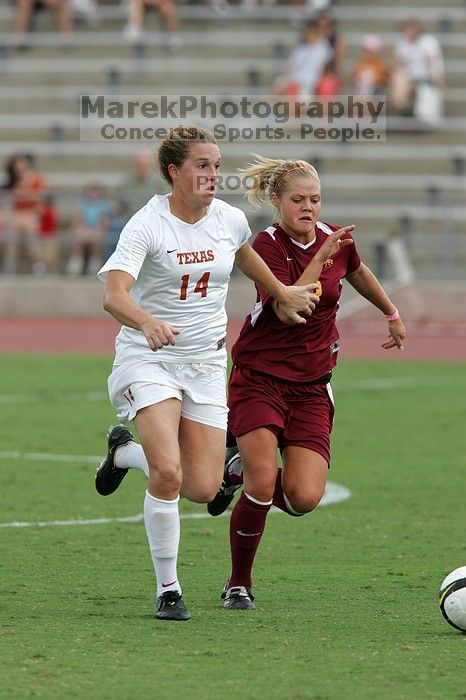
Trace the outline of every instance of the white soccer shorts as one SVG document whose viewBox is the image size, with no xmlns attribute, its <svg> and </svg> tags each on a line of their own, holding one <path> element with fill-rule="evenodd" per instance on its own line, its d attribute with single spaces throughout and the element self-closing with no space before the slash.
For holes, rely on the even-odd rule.
<svg viewBox="0 0 466 700">
<path fill-rule="evenodd" d="M 125 363 L 115 367 L 108 380 L 108 387 L 110 400 L 118 415 L 118 419 L 124 423 L 133 420 L 138 410 L 170 398 L 176 398 L 182 402 L 181 415 L 186 419 L 226 430 L 228 410 L 226 403 L 226 370 L 224 366 L 204 363 L 186 363 L 148 362 L 144 361 L 133 364 Z"/>
</svg>

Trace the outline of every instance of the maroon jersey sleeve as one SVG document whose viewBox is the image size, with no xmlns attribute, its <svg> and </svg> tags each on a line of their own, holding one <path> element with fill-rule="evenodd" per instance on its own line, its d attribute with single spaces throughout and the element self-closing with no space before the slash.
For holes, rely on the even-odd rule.
<svg viewBox="0 0 466 700">
<path fill-rule="evenodd" d="M 272 233 L 265 231 L 261 231 L 255 238 L 252 245 L 254 249 L 266 263 L 276 277 L 285 285 L 292 285 L 293 283 L 290 277 L 290 272 L 287 263 L 287 257 L 286 250 L 279 239 Z M 258 299 L 265 305 L 271 296 L 263 289 L 256 285 Z"/>
<path fill-rule="evenodd" d="M 357 251 L 356 245 L 354 242 L 353 245 L 349 246 L 347 250 L 348 254 L 346 274 L 350 274 L 355 271 L 359 268 L 361 264 L 361 260 L 359 255 Z M 354 241 L 354 237 L 349 235 L 351 234 L 346 234 L 343 238 L 347 238 L 352 237 Z"/>
</svg>

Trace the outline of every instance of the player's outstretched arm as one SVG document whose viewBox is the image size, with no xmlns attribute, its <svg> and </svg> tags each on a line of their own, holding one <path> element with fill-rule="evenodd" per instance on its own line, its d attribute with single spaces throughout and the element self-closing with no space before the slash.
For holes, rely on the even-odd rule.
<svg viewBox="0 0 466 700">
<path fill-rule="evenodd" d="M 319 278 L 326 260 L 336 253 L 342 248 L 353 244 L 353 238 L 347 238 L 341 239 L 343 235 L 352 233 L 355 227 L 354 224 L 341 228 L 329 235 L 325 242 L 318 251 L 301 275 L 295 282 L 296 285 L 304 285 L 312 283 L 316 283 L 316 293 L 319 298 L 322 291 Z M 283 310 L 280 303 L 273 299 L 272 306 L 278 318 L 287 325 L 295 325 L 295 322 L 290 319 Z"/>
<path fill-rule="evenodd" d="M 142 309 L 129 294 L 135 280 L 127 272 L 119 270 L 111 270 L 107 277 L 103 303 L 104 309 L 108 312 L 118 321 L 124 325 L 143 332 L 151 349 L 155 351 L 165 346 L 175 344 L 175 336 L 181 333 L 178 329 L 163 321 L 157 319 Z"/>
<path fill-rule="evenodd" d="M 318 251 L 301 275 L 294 283 L 300 285 L 307 284 L 311 282 L 316 282 L 319 278 L 326 260 L 336 254 L 342 248 L 352 245 L 354 242 L 352 238 L 342 238 L 342 236 L 353 233 L 355 225 L 350 225 L 339 229 L 330 234 L 325 242 Z"/>
<path fill-rule="evenodd" d="M 352 273 L 348 274 L 346 278 L 356 291 L 367 299 L 375 306 L 383 312 L 387 318 L 389 338 L 381 345 L 385 349 L 396 347 L 401 350 L 404 350 L 403 342 L 406 336 L 406 329 L 398 313 L 397 309 L 388 296 L 380 283 L 372 272 L 365 264 L 361 263 L 360 267 Z M 394 318 L 389 319 L 390 315 Z"/>
<path fill-rule="evenodd" d="M 316 284 L 310 284 L 303 286 L 286 286 L 278 280 L 255 250 L 246 242 L 236 253 L 235 264 L 243 273 L 266 291 L 272 297 L 279 302 L 284 315 L 292 323 L 306 323 L 305 319 L 298 313 L 310 315 L 318 302 L 318 297 L 313 293 L 316 288 Z"/>
</svg>

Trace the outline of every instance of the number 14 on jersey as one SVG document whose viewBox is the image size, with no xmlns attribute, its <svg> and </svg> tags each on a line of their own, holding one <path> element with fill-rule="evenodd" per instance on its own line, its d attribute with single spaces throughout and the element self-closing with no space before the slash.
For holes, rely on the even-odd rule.
<svg viewBox="0 0 466 700">
<path fill-rule="evenodd" d="M 200 293 L 202 298 L 207 297 L 208 284 L 210 276 L 210 272 L 205 272 L 201 277 L 195 284 L 193 291 L 195 293 Z M 187 300 L 188 289 L 190 281 L 190 275 L 186 274 L 181 277 L 180 300 Z"/>
</svg>

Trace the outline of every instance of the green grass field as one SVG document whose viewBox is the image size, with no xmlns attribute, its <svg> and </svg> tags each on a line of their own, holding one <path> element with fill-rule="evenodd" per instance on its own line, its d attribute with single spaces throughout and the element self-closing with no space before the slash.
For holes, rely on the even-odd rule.
<svg viewBox="0 0 466 700">
<path fill-rule="evenodd" d="M 104 357 L 0 357 L 0 543 L 1 619 L 0 698 L 127 700 L 150 697 L 162 700 L 284 699 L 289 700 L 452 700 L 466 697 L 466 637 L 445 623 L 437 606 L 437 588 L 448 571 L 466 563 L 465 475 L 466 441 L 466 369 L 464 364 L 341 361 L 333 380 L 337 409 L 330 480 L 351 490 L 351 498 L 299 519 L 271 513 L 256 564 L 254 586 L 258 609 L 252 613 L 223 610 L 218 596 L 229 570 L 228 519 L 183 519 L 179 572 L 193 620 L 187 623 L 166 623 L 153 620 L 154 580 L 143 524 L 139 522 L 76 525 L 47 523 L 54 521 L 124 518 L 141 514 L 145 483 L 141 473 L 130 473 L 119 491 L 109 498 L 98 497 L 93 488 L 94 456 L 104 453 L 106 426 L 116 420 L 105 395 L 110 358 Z M 203 513 L 203 508 L 182 502 L 182 514 Z M 10 527 L 13 522 L 34 525 Z"/>
</svg>

